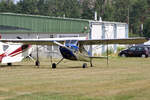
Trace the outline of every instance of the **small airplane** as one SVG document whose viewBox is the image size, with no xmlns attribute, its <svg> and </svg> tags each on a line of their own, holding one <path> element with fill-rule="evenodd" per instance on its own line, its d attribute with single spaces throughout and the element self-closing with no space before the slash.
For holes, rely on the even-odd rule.
<svg viewBox="0 0 150 100">
<path fill-rule="evenodd" d="M 15 62 L 19 62 L 23 60 L 23 58 L 24 58 L 30 55 L 29 50 L 30 52 L 31 45 L 27 45 L 17 44 L 13 43 L 13 44 L 4 43 L 0 42 L 0 61 L 2 64 L 7 63 L 7 65 L 11 66 L 13 62 L 14 63 Z"/>
<path fill-rule="evenodd" d="M 0 63 L 4 64 L 5 63 L 9 66 L 13 65 L 12 64 L 12 63 L 17 62 L 19 62 L 23 60 L 23 58 L 28 57 L 30 57 L 33 61 L 33 59 L 30 55 L 32 51 L 32 49 L 31 45 L 26 44 L 24 45 L 25 44 L 12 43 L 8 43 L 0 42 Z M 22 38 L 18 37 L 16 38 L 20 39 Z"/>
<path fill-rule="evenodd" d="M 53 69 L 64 59 L 72 60 L 75 61 L 79 61 L 90 62 L 90 66 L 92 67 L 93 66 L 92 62 L 92 58 L 96 58 L 94 57 L 93 57 L 88 53 L 84 47 L 84 45 L 98 45 L 103 44 L 101 45 L 116 44 L 140 44 L 145 42 L 149 40 L 148 38 L 142 38 L 144 37 L 138 38 L 133 38 L 115 39 L 84 39 L 76 37 L 72 38 L 68 37 L 70 38 L 52 38 L 34 39 L 0 39 L 0 42 L 15 43 L 22 43 L 22 45 L 19 50 L 22 52 L 23 50 L 31 48 L 28 46 L 33 45 L 51 45 L 49 46 L 55 45 L 59 46 L 59 49 L 62 56 L 62 58 L 59 62 L 55 63 L 52 63 L 52 67 Z M 3 61 L 3 59 L 8 59 L 2 56 L 4 55 L 5 57 L 5 52 L 3 55 L 3 53 L 0 55 L 2 63 Z M 38 57 L 35 63 L 38 67 L 40 62 L 39 63 Z M 83 63 L 83 66 L 81 67 L 85 68 L 87 67 L 87 63 Z M 11 53 L 8 54 L 8 58 L 10 54 L 13 54 Z M 9 62 L 11 60 L 10 58 Z M 38 56 L 38 54 L 36 55 Z"/>
</svg>

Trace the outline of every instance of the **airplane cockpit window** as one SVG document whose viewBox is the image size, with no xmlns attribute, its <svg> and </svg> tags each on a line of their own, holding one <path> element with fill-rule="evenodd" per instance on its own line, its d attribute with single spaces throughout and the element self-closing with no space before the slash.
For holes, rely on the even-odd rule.
<svg viewBox="0 0 150 100">
<path fill-rule="evenodd" d="M 22 45 L 21 49 L 22 47 L 22 51 L 23 50 L 27 49 L 29 46 L 30 45 Z"/>
<path fill-rule="evenodd" d="M 71 40 L 71 44 L 77 45 L 75 44 L 77 44 L 77 40 Z"/>
<path fill-rule="evenodd" d="M 70 40 L 66 40 L 65 43 L 66 47 L 67 46 L 70 44 Z"/>
<path fill-rule="evenodd" d="M 3 51 L 6 51 L 7 50 L 9 46 L 7 45 L 3 45 Z"/>
<path fill-rule="evenodd" d="M 69 47 L 71 49 L 75 52 L 78 51 L 78 41 L 76 40 L 66 40 L 65 42 L 65 46 Z"/>
<path fill-rule="evenodd" d="M 73 45 L 77 45 L 78 43 L 78 41 L 76 40 L 66 40 L 65 43 L 66 46 Z"/>
</svg>

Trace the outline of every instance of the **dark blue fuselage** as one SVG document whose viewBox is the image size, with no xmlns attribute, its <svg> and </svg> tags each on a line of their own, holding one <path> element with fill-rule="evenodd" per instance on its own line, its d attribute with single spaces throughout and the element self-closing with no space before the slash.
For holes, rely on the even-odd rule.
<svg viewBox="0 0 150 100">
<path fill-rule="evenodd" d="M 73 52 L 73 51 L 65 47 L 60 46 L 59 48 L 61 53 L 63 57 L 63 58 L 71 60 L 77 60 L 77 58 Z"/>
</svg>

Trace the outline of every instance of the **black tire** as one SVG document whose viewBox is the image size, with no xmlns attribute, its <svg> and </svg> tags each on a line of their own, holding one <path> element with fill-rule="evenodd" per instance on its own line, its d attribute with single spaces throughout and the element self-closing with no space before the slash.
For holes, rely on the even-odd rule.
<svg viewBox="0 0 150 100">
<path fill-rule="evenodd" d="M 37 60 L 35 63 L 36 66 L 39 66 L 40 64 L 41 63 Z"/>
<path fill-rule="evenodd" d="M 87 68 L 87 64 L 85 62 L 82 67 L 85 68 Z"/>
<path fill-rule="evenodd" d="M 7 66 L 12 66 L 12 63 L 7 63 Z"/>
<path fill-rule="evenodd" d="M 52 65 L 52 69 L 55 69 L 56 68 L 56 64 L 54 62 Z"/>
</svg>

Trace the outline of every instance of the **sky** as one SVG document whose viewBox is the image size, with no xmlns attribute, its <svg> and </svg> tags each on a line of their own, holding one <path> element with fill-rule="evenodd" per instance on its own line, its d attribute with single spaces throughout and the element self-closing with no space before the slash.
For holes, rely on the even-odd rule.
<svg viewBox="0 0 150 100">
<path fill-rule="evenodd" d="M 13 0 L 15 4 L 20 0 Z"/>
</svg>

